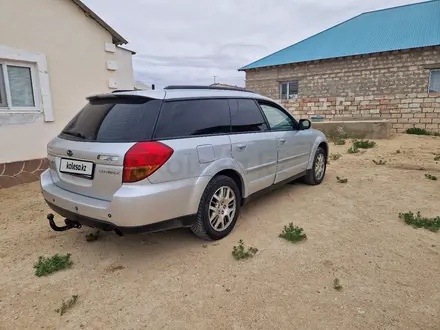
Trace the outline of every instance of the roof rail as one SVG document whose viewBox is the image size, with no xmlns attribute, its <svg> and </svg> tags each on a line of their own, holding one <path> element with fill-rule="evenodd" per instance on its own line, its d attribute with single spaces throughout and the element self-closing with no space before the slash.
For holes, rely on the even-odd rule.
<svg viewBox="0 0 440 330">
<path fill-rule="evenodd" d="M 164 90 L 183 90 L 196 89 L 201 90 L 199 89 L 206 90 L 220 90 L 239 91 L 253 93 L 257 93 L 255 92 L 244 88 L 236 87 L 215 86 L 197 85 L 171 85 L 166 87 L 165 86 Z"/>
</svg>

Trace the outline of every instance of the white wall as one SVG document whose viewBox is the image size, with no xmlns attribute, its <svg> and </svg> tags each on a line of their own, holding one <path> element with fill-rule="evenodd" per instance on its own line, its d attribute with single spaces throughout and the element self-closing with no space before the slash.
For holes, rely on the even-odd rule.
<svg viewBox="0 0 440 330">
<path fill-rule="evenodd" d="M 92 94 L 106 92 L 110 90 L 108 86 L 109 79 L 122 79 L 124 88 L 133 88 L 133 83 L 129 86 L 132 81 L 119 71 L 128 70 L 128 77 L 132 77 L 131 59 L 126 63 L 128 56 L 105 52 L 105 42 L 112 42 L 112 36 L 95 21 L 85 15 L 83 11 L 70 0 L 0 0 L 0 45 L 29 52 L 39 53 L 46 56 L 49 76 L 54 118 L 54 122 L 45 122 L 42 114 L 6 114 L 0 110 L 0 163 L 39 158 L 45 157 L 47 142 L 58 134 L 65 125 L 80 109 L 86 102 L 85 97 Z M 107 71 L 107 61 L 121 59 L 117 71 Z"/>
<path fill-rule="evenodd" d="M 116 72 L 117 86 L 118 89 L 134 89 L 135 84 L 132 66 L 132 52 L 128 50 L 122 48 L 116 47 L 116 51 L 115 55 L 117 63 L 118 68 Z"/>
</svg>

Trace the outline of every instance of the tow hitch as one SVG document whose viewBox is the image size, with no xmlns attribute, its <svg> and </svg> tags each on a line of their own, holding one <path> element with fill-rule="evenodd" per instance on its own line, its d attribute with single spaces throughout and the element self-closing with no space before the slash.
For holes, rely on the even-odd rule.
<svg viewBox="0 0 440 330">
<path fill-rule="evenodd" d="M 49 222 L 51 228 L 55 231 L 64 231 L 69 230 L 73 228 L 77 228 L 78 229 L 82 227 L 82 226 L 80 223 L 66 219 L 64 220 L 65 224 L 65 226 L 60 227 L 55 224 L 54 219 L 54 215 L 51 213 L 47 215 L 47 218 Z"/>
</svg>

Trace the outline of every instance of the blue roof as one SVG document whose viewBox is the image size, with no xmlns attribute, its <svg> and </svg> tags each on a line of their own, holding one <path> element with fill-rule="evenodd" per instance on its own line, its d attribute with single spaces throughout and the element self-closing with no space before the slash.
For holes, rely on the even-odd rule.
<svg viewBox="0 0 440 330">
<path fill-rule="evenodd" d="M 364 13 L 297 43 L 245 66 L 238 70 L 244 70 L 262 67 L 349 56 L 430 46 L 440 45 L 440 0 L 433 0 L 424 2 Z"/>
</svg>

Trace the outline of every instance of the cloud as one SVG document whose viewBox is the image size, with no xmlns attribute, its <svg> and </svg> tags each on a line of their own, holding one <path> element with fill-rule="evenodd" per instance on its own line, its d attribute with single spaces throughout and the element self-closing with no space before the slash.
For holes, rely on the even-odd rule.
<svg viewBox="0 0 440 330">
<path fill-rule="evenodd" d="M 161 87 L 171 84 L 208 84 L 213 82 L 213 76 L 217 76 L 217 82 L 245 86 L 245 74 L 237 69 L 258 59 L 301 40 L 363 12 L 405 4 L 419 2 L 419 0 L 388 0 L 385 5 L 382 0 L 361 1 L 357 0 L 271 0 L 136 0 L 124 1 L 116 0 L 82 0 L 93 10 L 130 42 L 129 47 L 137 52 L 133 59 L 136 79 Z"/>
<path fill-rule="evenodd" d="M 267 52 L 267 47 L 256 45 L 246 45 L 228 44 L 214 51 L 210 54 L 200 56 L 194 55 L 167 55 L 141 54 L 135 58 L 140 64 L 160 66 L 172 66 L 198 68 L 234 69 L 237 69 L 247 58 L 242 54 L 251 53 L 256 53 L 258 52 L 263 53 Z"/>
</svg>

